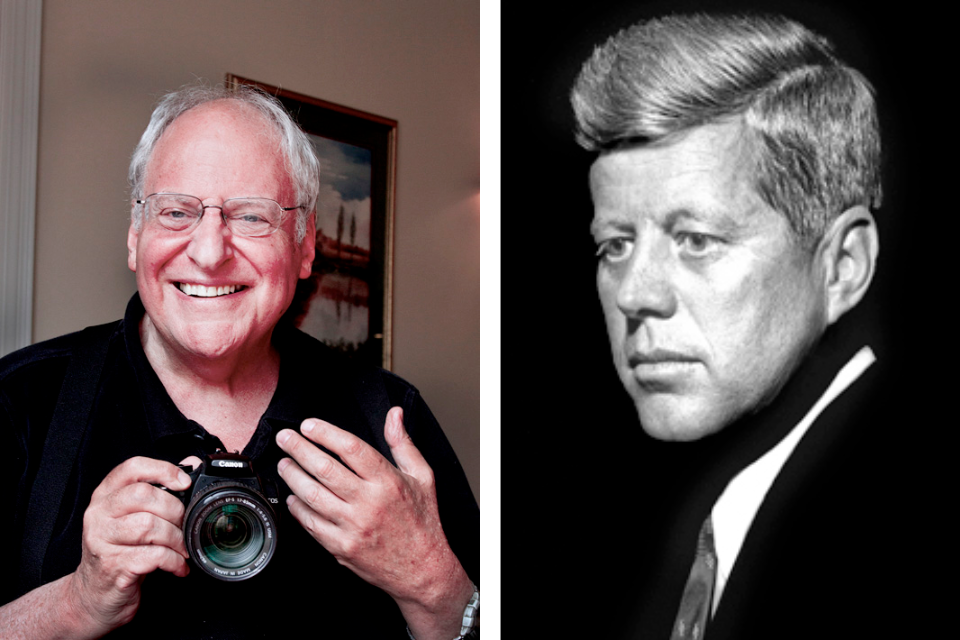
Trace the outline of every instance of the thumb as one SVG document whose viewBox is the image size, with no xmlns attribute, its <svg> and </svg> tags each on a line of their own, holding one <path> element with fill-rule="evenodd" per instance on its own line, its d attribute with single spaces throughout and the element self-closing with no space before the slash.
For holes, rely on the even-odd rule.
<svg viewBox="0 0 960 640">
<path fill-rule="evenodd" d="M 389 446 L 394 459 L 400 471 L 406 474 L 423 479 L 425 475 L 430 473 L 430 468 L 406 431 L 403 421 L 403 411 L 401 407 L 392 407 L 387 415 L 384 427 L 384 433 L 386 441 Z"/>
<path fill-rule="evenodd" d="M 191 468 L 195 470 L 203 462 L 196 456 L 189 456 L 182 461 L 178 464 L 193 467 Z"/>
<path fill-rule="evenodd" d="M 202 463 L 201 459 L 196 456 L 188 456 L 179 463 L 180 466 L 185 466 L 190 467 L 190 471 L 184 471 L 184 473 L 189 473 L 196 470 Z"/>
</svg>

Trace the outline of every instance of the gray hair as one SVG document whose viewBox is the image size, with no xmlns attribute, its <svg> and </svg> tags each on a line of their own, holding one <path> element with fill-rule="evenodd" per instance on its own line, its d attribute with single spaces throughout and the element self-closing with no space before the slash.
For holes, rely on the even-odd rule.
<svg viewBox="0 0 960 640">
<path fill-rule="evenodd" d="M 755 187 L 766 203 L 786 216 L 795 235 L 807 249 L 816 245 L 833 218 L 852 206 L 880 207 L 881 200 L 881 149 L 878 119 L 872 85 L 858 72 L 838 60 L 829 41 L 786 18 L 771 16 L 711 16 L 697 15 L 664 17 L 635 25 L 610 38 L 583 66 L 570 96 L 577 121 L 577 141 L 588 150 L 603 151 L 627 144 L 653 143 L 695 127 L 740 116 L 758 149 Z"/>
<path fill-rule="evenodd" d="M 132 155 L 128 176 L 133 199 L 140 199 L 147 194 L 143 193 L 146 169 L 156 146 L 165 130 L 179 117 L 189 110 L 207 103 L 222 100 L 231 100 L 251 107 L 277 130 L 280 146 L 288 166 L 288 170 L 296 192 L 297 204 L 301 206 L 297 214 L 296 237 L 299 243 L 305 236 L 309 216 L 314 213 L 319 192 L 319 162 L 313 145 L 308 137 L 293 120 L 279 101 L 256 88 L 244 84 L 231 89 L 224 86 L 192 85 L 168 94 L 162 98 L 154 110 L 149 123 Z M 142 227 L 142 206 L 133 208 L 133 220 L 136 230 Z"/>
</svg>

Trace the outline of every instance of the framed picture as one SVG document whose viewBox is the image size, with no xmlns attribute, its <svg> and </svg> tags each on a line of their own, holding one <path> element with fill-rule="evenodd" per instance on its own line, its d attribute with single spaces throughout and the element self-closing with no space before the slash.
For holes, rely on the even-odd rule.
<svg viewBox="0 0 960 640">
<path fill-rule="evenodd" d="M 393 238 L 397 121 L 229 74 L 226 79 L 228 86 L 250 85 L 278 98 L 313 142 L 321 163 L 320 194 L 317 205 L 316 236 L 316 254 L 311 277 L 299 282 L 296 295 L 287 316 L 298 327 L 331 347 L 389 370 L 392 360 L 392 304 Z"/>
</svg>

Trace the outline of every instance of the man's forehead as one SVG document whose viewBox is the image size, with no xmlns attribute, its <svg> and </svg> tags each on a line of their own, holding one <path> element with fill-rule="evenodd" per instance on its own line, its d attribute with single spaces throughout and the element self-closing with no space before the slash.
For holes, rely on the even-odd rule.
<svg viewBox="0 0 960 640">
<path fill-rule="evenodd" d="M 736 121 L 699 127 L 655 144 L 626 146 L 604 152 L 596 160 L 590 170 L 590 182 L 596 217 L 647 215 L 674 219 L 681 215 L 690 218 L 729 218 L 728 222 L 746 223 L 759 210 L 768 208 L 756 188 L 756 167 L 754 147 L 750 137 Z"/>
<path fill-rule="evenodd" d="M 280 181 L 292 185 L 293 181 L 276 126 L 253 107 L 238 101 L 226 99 L 202 104 L 186 111 L 170 123 L 159 139 L 147 164 L 145 177 L 149 190 L 168 189 L 176 185 L 165 184 L 169 175 L 177 175 L 177 181 L 193 177 L 200 181 L 205 174 L 201 169 L 222 164 L 220 175 L 224 175 L 231 167 L 245 175 L 262 177 L 276 169 Z M 192 167 L 200 173 L 191 173 Z M 263 195 L 248 193 L 244 195 Z"/>
<path fill-rule="evenodd" d="M 258 139 L 272 139 L 279 143 L 279 132 L 266 118 L 253 107 L 236 100 L 222 99 L 201 104 L 184 112 L 168 125 L 160 138 L 160 142 L 176 133 L 182 134 L 185 130 L 188 134 L 196 135 L 220 132 L 225 135 L 234 135 L 241 138 Z"/>
<path fill-rule="evenodd" d="M 631 175 L 642 171 L 653 172 L 668 172 L 679 174 L 706 171 L 753 171 L 756 165 L 756 143 L 742 121 L 738 118 L 691 128 L 652 142 L 624 144 L 601 152 L 590 171 L 591 180 L 602 178 L 630 179 Z"/>
</svg>

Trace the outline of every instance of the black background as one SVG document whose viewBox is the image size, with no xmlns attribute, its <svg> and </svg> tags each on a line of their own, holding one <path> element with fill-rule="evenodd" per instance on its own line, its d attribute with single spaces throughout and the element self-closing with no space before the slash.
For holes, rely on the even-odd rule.
<svg viewBox="0 0 960 640">
<path fill-rule="evenodd" d="M 614 371 L 594 281 L 596 261 L 589 229 L 592 212 L 586 175 L 593 156 L 575 145 L 568 93 L 581 64 L 596 46 L 623 27 L 653 16 L 694 11 L 781 12 L 831 39 L 840 57 L 865 74 L 877 89 L 884 148 L 884 204 L 876 215 L 882 241 L 878 274 L 860 313 L 880 318 L 881 332 L 873 344 L 880 355 L 903 372 L 903 394 L 917 399 L 916 420 L 902 426 L 905 442 L 918 443 L 930 454 L 916 465 L 947 469 L 956 420 L 947 418 L 956 365 L 954 283 L 956 276 L 956 176 L 957 40 L 949 14 L 918 3 L 858 4 L 830 2 L 617 2 L 573 3 L 566 8 L 535 10 L 527 3 L 507 4 L 502 11 L 502 177 L 502 330 L 502 519 L 503 637 L 519 637 L 540 629 L 550 632 L 535 637 L 572 637 L 589 632 L 591 617 L 615 614 L 619 603 L 608 595 L 620 581 L 631 581 L 636 559 L 625 549 L 640 543 L 671 500 L 672 447 L 645 438 Z M 944 485 L 930 490 L 951 492 L 955 482 L 944 477 Z"/>
</svg>

